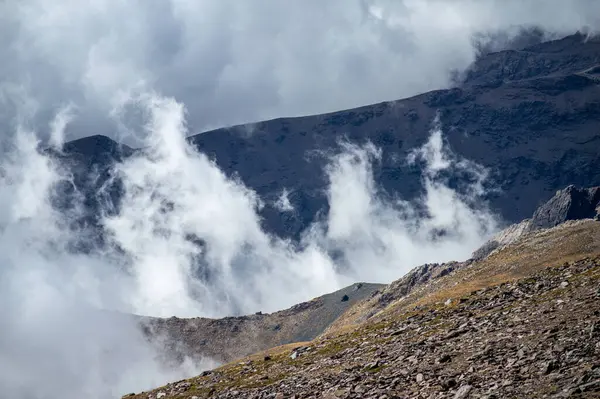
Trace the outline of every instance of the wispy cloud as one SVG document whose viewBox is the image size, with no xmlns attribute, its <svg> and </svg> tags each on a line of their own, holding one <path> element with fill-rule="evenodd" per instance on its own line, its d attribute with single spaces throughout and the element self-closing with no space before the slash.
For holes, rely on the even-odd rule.
<svg viewBox="0 0 600 399">
<path fill-rule="evenodd" d="M 114 165 L 114 178 L 121 181 L 124 193 L 118 212 L 104 212 L 101 223 L 107 245 L 100 250 L 83 253 L 74 249 L 81 231 L 72 229 L 72 221 L 83 208 L 75 204 L 66 214 L 54 206 L 61 185 L 70 184 L 71 175 L 41 150 L 35 134 L 21 130 L 1 169 L 0 196 L 3 206 L 0 242 L 2 265 L 0 276 L 4 334 L 0 346 L 7 371 L 0 383 L 15 397 L 41 392 L 60 392 L 63 397 L 101 397 L 164 382 L 167 378 L 186 375 L 191 369 L 166 370 L 155 347 L 148 344 L 133 321 L 119 312 L 158 316 L 222 316 L 281 309 L 360 280 L 389 282 L 420 263 L 465 258 L 494 232 L 497 221 L 481 201 L 480 179 L 486 177 L 473 163 L 467 166 L 478 178 L 466 183 L 475 187 L 462 195 L 448 186 L 440 172 L 453 173 L 468 165 L 445 147 L 440 126 L 433 128 L 430 140 L 410 157 L 409 162 L 422 162 L 424 193 L 416 204 L 381 196 L 370 167 L 381 153 L 372 145 L 341 144 L 340 153 L 332 155 L 327 169 L 329 214 L 307 230 L 302 243 L 293 243 L 262 231 L 258 211 L 263 203 L 253 191 L 222 173 L 213 161 L 187 143 L 184 105 L 151 92 L 131 99 L 140 110 L 146 127 L 146 149 Z M 55 122 L 50 129 L 63 129 L 67 123 Z M 60 353 L 63 362 L 50 362 Z M 56 130 L 52 137 L 63 137 Z"/>
<path fill-rule="evenodd" d="M 496 49 L 508 46 L 524 27 L 538 26 L 543 33 L 540 38 L 572 33 L 586 27 L 593 30 L 599 27 L 600 4 L 592 0 L 528 0 L 483 1 L 469 0 L 448 1 L 434 0 L 333 0 L 326 3 L 314 0 L 295 0 L 282 3 L 271 0 L 257 0 L 250 5 L 233 0 L 203 1 L 184 0 L 140 1 L 100 0 L 82 3 L 77 1 L 5 0 L 0 6 L 0 77 L 3 84 L 23 88 L 37 101 L 35 125 L 41 127 L 66 103 L 75 103 L 82 117 L 69 126 L 66 137 L 73 138 L 94 132 L 112 135 L 115 126 L 107 115 L 117 91 L 134 91 L 141 86 L 150 87 L 187 105 L 189 112 L 188 119 L 194 131 L 275 117 L 319 113 L 404 97 L 450 85 L 451 70 L 463 70 L 473 61 L 482 47 Z"/>
<path fill-rule="evenodd" d="M 262 231 L 257 211 L 264 201 L 240 182 L 227 178 L 212 161 L 186 143 L 187 121 L 195 128 L 322 111 L 405 96 L 449 83 L 448 70 L 467 66 L 475 56 L 472 33 L 535 24 L 551 32 L 569 32 L 585 25 L 597 26 L 598 2 L 545 2 L 412 1 L 392 2 L 383 0 L 256 2 L 170 0 L 161 2 L 102 0 L 83 3 L 75 1 L 8 0 L 0 3 L 0 118 L 4 152 L 0 167 L 0 301 L 0 385 L 6 397 L 65 398 L 103 398 L 149 387 L 191 373 L 192 369 L 166 369 L 155 347 L 148 344 L 133 320 L 118 312 L 154 315 L 217 316 L 279 309 L 359 280 L 391 281 L 419 263 L 465 258 L 495 230 L 497 222 L 482 200 L 486 190 L 486 170 L 453 154 L 445 144 L 441 127 L 434 127 L 429 141 L 408 158 L 423 170 L 423 194 L 416 203 L 383 195 L 373 178 L 371 164 L 378 161 L 379 148 L 345 143 L 327 166 L 329 213 L 307 231 L 301 243 L 291 243 Z M 39 148 L 42 138 L 59 150 L 64 138 L 115 131 L 147 148 L 115 166 L 113 172 L 123 183 L 124 197 L 118 212 L 105 212 L 99 225 L 107 239 L 107 246 L 90 254 L 74 251 L 81 232 L 71 221 L 82 208 L 77 196 L 66 214 L 55 208 L 61 191 L 72 187 L 72 176 Z M 465 190 L 456 191 L 446 178 L 456 172 L 464 177 Z"/>
</svg>

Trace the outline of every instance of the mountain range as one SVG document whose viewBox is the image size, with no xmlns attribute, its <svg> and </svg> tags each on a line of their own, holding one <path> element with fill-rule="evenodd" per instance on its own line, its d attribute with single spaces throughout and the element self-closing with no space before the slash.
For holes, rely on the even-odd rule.
<svg viewBox="0 0 600 399">
<path fill-rule="evenodd" d="M 542 202 L 567 185 L 587 186 L 600 184 L 599 155 L 600 135 L 598 124 L 600 117 L 600 39 L 576 33 L 563 39 L 538 44 L 518 50 L 507 50 L 483 55 L 463 74 L 455 87 L 426 93 L 409 98 L 320 115 L 278 119 L 204 132 L 187 138 L 195 147 L 210 157 L 229 176 L 235 176 L 259 195 L 266 205 L 260 210 L 265 230 L 283 237 L 297 238 L 328 206 L 324 168 L 328 161 L 327 154 L 339 152 L 342 141 L 360 144 L 369 142 L 381 149 L 381 159 L 372 166 L 375 181 L 382 195 L 411 200 L 422 194 L 422 165 L 406 163 L 407 154 L 427 141 L 434 120 L 438 119 L 444 132 L 444 138 L 452 151 L 487 168 L 489 174 L 486 197 L 492 209 L 507 223 L 517 222 L 529 216 Z M 137 151 L 103 136 L 91 136 L 66 143 L 60 159 L 73 170 L 76 187 L 86 196 L 87 222 L 96 222 L 101 201 L 108 201 L 118 208 L 120 195 L 117 182 L 109 188 L 107 198 L 98 199 L 97 194 L 108 178 L 113 162 L 130 156 Z M 275 203 L 285 189 L 294 212 L 281 212 Z M 449 185 L 461 192 L 462 176 L 454 176 Z"/>
<path fill-rule="evenodd" d="M 362 282 L 275 313 L 222 318 L 155 318 L 135 316 L 149 341 L 165 342 L 165 354 L 174 358 L 210 356 L 225 365 L 194 378 L 128 397 L 141 399 L 180 398 L 374 398 L 433 397 L 437 398 L 562 397 L 597 397 L 600 392 L 599 317 L 600 215 L 600 38 L 578 34 L 521 48 L 483 54 L 451 87 L 411 97 L 327 114 L 279 119 L 219 129 L 189 136 L 188 142 L 211 158 L 227 176 L 239 179 L 265 202 L 259 213 L 266 232 L 295 240 L 328 209 L 326 166 L 331 155 L 341 151 L 345 143 L 372 144 L 382 151 L 372 170 L 379 195 L 411 201 L 423 195 L 423 164 L 406 161 L 410 153 L 426 143 L 434 126 L 441 126 L 444 142 L 457 155 L 483 166 L 489 175 L 482 190 L 485 201 L 507 226 L 465 261 L 425 264 L 388 285 Z M 123 192 L 118 180 L 111 180 L 113 164 L 140 152 L 100 134 L 66 143 L 54 156 L 72 172 L 74 187 L 65 187 L 59 205 L 68 210 L 71 196 L 78 192 L 84 195 L 85 214 L 79 222 L 93 226 L 100 221 L 100 211 L 118 210 Z M 449 186 L 460 193 L 467 193 L 467 174 L 449 174 Z M 286 192 L 294 212 L 282 212 L 276 201 Z"/>
</svg>

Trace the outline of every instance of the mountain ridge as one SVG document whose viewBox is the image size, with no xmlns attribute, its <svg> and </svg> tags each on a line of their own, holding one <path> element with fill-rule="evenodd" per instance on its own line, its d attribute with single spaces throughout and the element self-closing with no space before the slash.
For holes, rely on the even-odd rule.
<svg viewBox="0 0 600 399">
<path fill-rule="evenodd" d="M 260 212 L 265 230 L 283 237 L 298 238 L 319 214 L 327 211 L 329 205 L 325 192 L 327 181 L 324 171 L 328 158 L 314 155 L 339 152 L 340 139 L 360 145 L 370 142 L 382 150 L 381 161 L 372 167 L 376 184 L 385 195 L 416 201 L 422 192 L 420 166 L 402 162 L 410 151 L 424 144 L 429 136 L 433 121 L 437 115 L 443 128 L 446 145 L 459 156 L 481 164 L 490 171 L 489 191 L 486 196 L 491 208 L 511 224 L 529 216 L 541 202 L 557 190 L 569 185 L 600 185 L 599 155 L 596 150 L 600 134 L 596 128 L 600 118 L 600 93 L 597 80 L 587 72 L 600 65 L 600 40 L 579 35 L 574 35 L 563 39 L 538 45 L 545 51 L 519 53 L 512 50 L 488 54 L 476 62 L 478 69 L 458 87 L 425 93 L 408 98 L 319 115 L 277 119 L 205 132 L 187 137 L 189 142 L 212 159 L 229 176 L 236 176 L 264 200 L 265 205 Z M 95 164 L 79 165 L 83 176 L 93 167 L 103 173 L 111 169 L 110 157 L 121 157 L 117 146 L 108 144 Z M 79 184 L 89 203 L 94 204 L 94 194 L 106 180 L 87 182 L 82 179 Z M 275 203 L 285 189 L 294 212 L 280 212 Z M 86 139 L 67 144 L 64 159 L 82 152 Z M 493 85 L 476 83 L 482 79 L 497 79 L 497 70 L 522 80 L 505 80 Z M 457 178 L 450 182 L 460 192 L 462 188 Z M 118 194 L 112 200 L 118 208 Z M 125 158 L 131 153 L 125 148 Z M 93 205 L 89 214 L 94 217 Z"/>
<path fill-rule="evenodd" d="M 208 357 L 221 363 L 228 362 L 269 348 L 296 342 L 309 341 L 315 338 L 346 311 L 361 300 L 369 297 L 385 286 L 382 284 L 356 283 L 344 288 L 295 305 L 290 308 L 271 313 L 258 312 L 254 314 L 216 319 L 202 318 L 166 318 L 138 317 L 138 321 L 150 341 L 159 340 L 167 344 L 167 356 L 183 359 L 185 356 L 197 359 Z"/>
</svg>

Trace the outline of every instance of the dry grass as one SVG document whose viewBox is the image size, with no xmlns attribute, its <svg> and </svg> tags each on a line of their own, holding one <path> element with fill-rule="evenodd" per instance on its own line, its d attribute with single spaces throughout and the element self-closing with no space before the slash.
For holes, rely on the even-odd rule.
<svg viewBox="0 0 600 399">
<path fill-rule="evenodd" d="M 481 262 L 477 262 L 448 276 L 435 282 L 432 287 L 420 295 L 416 293 L 415 297 L 410 301 L 405 302 L 404 306 L 419 306 L 459 298 L 478 290 L 523 278 L 531 275 L 549 267 L 554 267 L 586 257 L 600 254 L 600 223 L 589 220 L 566 223 L 556 228 L 533 233 L 514 243 L 492 254 Z"/>
<path fill-rule="evenodd" d="M 498 250 L 482 261 L 475 262 L 448 275 L 413 290 L 409 295 L 389 304 L 382 311 L 378 307 L 378 296 L 361 302 L 345 312 L 322 336 L 333 336 L 354 330 L 366 319 L 377 320 L 395 316 L 415 307 L 442 303 L 449 299 L 458 299 L 475 291 L 526 277 L 546 268 L 556 266 L 585 257 L 600 254 L 600 223 L 592 220 L 585 220 L 565 223 L 557 227 L 528 234 L 512 244 Z"/>
<path fill-rule="evenodd" d="M 494 253 L 485 260 L 472 263 L 448 275 L 417 288 L 407 296 L 390 304 L 365 322 L 357 325 L 356 321 L 377 309 L 377 296 L 358 303 L 343 315 L 344 320 L 335 324 L 335 328 L 311 342 L 301 342 L 275 347 L 227 364 L 215 370 L 220 377 L 212 386 L 217 392 L 230 389 L 255 388 L 277 383 L 301 368 L 306 368 L 316 358 L 328 357 L 360 342 L 362 337 L 379 330 L 387 330 L 390 323 L 431 310 L 449 310 L 452 306 L 442 305 L 447 299 L 459 299 L 479 290 L 531 276 L 543 270 L 584 258 L 600 256 L 600 223 L 593 221 L 581 221 L 565 224 L 550 230 L 534 233 Z M 212 377 L 197 377 L 189 380 L 193 388 L 179 396 L 183 398 L 192 396 L 209 397 L 212 393 L 203 388 L 195 388 L 200 381 Z M 293 349 L 302 346 L 311 346 L 315 349 L 300 361 L 291 361 L 290 354 Z M 443 320 L 435 319 L 436 328 L 443 327 Z M 146 398 L 148 394 L 139 394 L 130 398 Z M 249 363 L 253 371 L 244 372 Z M 264 360 L 267 354 L 271 360 Z"/>
</svg>

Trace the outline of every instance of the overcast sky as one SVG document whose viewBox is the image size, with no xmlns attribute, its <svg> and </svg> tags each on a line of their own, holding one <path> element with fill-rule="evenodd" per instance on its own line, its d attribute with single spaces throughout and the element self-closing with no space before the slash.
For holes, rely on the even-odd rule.
<svg viewBox="0 0 600 399">
<path fill-rule="evenodd" d="M 278 117 L 319 113 L 405 97 L 449 85 L 450 70 L 466 68 L 474 57 L 472 40 L 475 33 L 509 29 L 515 33 L 520 26 L 539 26 L 554 34 L 567 34 L 583 27 L 599 26 L 600 2 L 593 0 L 289 0 L 155 0 L 2 0 L 0 7 L 0 122 L 32 119 L 45 123 L 58 108 L 72 103 L 76 121 L 67 130 L 67 138 L 99 133 L 111 135 L 112 126 L 107 123 L 109 112 L 129 91 L 153 89 L 185 103 L 193 131 Z"/>
</svg>

